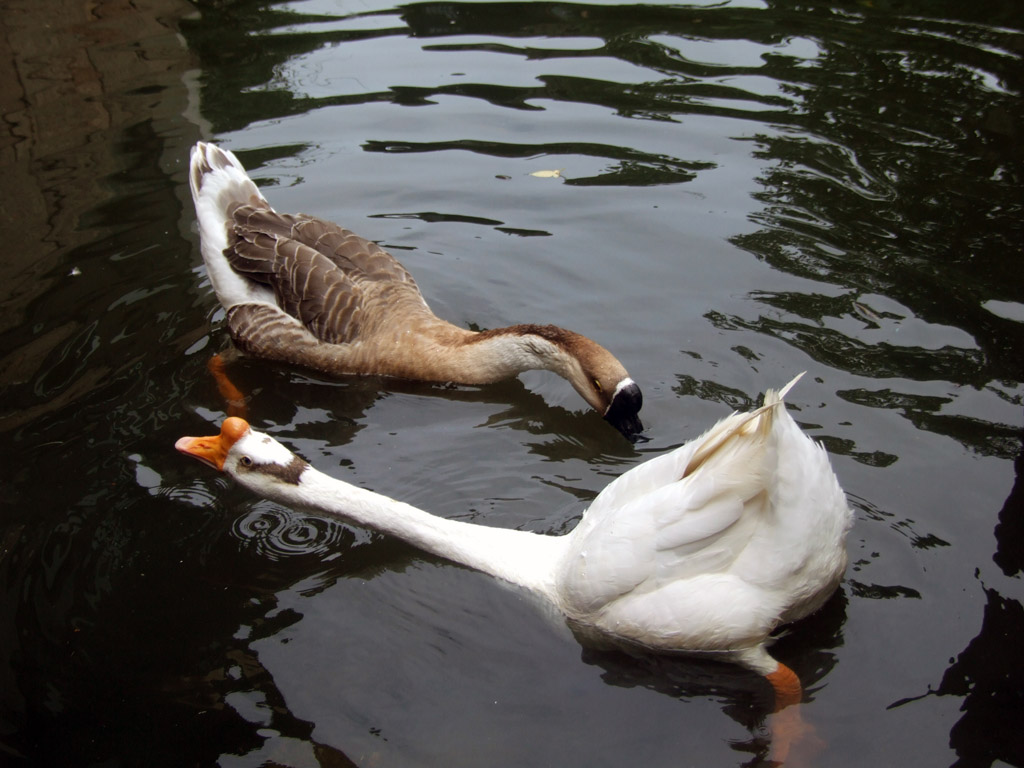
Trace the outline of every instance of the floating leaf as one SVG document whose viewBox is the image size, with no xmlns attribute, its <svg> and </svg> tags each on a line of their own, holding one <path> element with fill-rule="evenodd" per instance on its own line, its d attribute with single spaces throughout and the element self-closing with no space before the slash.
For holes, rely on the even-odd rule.
<svg viewBox="0 0 1024 768">
<path fill-rule="evenodd" d="M 559 178 L 561 175 L 561 169 L 557 169 L 555 170 L 541 170 L 533 172 L 529 175 L 536 177 L 543 178 Z"/>
<path fill-rule="evenodd" d="M 853 307 L 860 316 L 871 324 L 881 325 L 881 318 L 865 305 L 855 301 L 853 303 Z"/>
</svg>

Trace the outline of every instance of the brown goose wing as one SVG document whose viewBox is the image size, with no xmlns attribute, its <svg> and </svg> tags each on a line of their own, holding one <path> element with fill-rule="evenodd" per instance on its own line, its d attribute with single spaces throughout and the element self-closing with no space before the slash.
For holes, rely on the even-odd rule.
<svg viewBox="0 0 1024 768">
<path fill-rule="evenodd" d="M 415 284 L 413 277 L 393 256 L 376 244 L 334 223 L 303 214 L 280 214 L 271 209 L 241 204 L 232 213 L 233 222 L 237 231 L 245 230 L 267 234 L 280 239 L 294 240 L 312 248 L 332 260 L 340 269 L 356 278 L 381 281 Z"/>
<path fill-rule="evenodd" d="M 336 225 L 310 217 L 279 214 L 270 209 L 241 205 L 232 212 L 233 225 L 225 255 L 233 269 L 249 278 L 272 287 L 281 310 L 296 319 L 321 341 L 338 344 L 356 341 L 377 304 L 394 301 L 397 293 L 416 300 L 414 306 L 427 307 L 412 276 L 389 254 L 374 243 Z"/>
<path fill-rule="evenodd" d="M 269 305 L 252 303 L 234 305 L 227 312 L 227 320 L 231 335 L 239 349 L 256 357 L 290 363 L 299 362 L 307 364 L 316 356 L 316 350 L 320 342 L 296 319 Z"/>
<path fill-rule="evenodd" d="M 310 246 L 327 256 L 345 272 L 357 271 L 361 277 L 368 280 L 401 283 L 417 286 L 412 275 L 390 254 L 375 243 L 335 224 L 312 217 L 296 216 L 291 236 L 298 241 Z"/>
</svg>

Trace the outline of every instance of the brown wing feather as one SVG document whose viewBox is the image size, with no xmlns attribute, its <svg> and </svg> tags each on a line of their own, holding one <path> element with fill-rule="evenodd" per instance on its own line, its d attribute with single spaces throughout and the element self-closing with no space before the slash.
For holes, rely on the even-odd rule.
<svg viewBox="0 0 1024 768">
<path fill-rule="evenodd" d="M 319 343 L 299 321 L 266 304 L 239 304 L 231 307 L 227 313 L 228 326 L 234 342 L 242 351 L 257 357 L 289 362 L 304 351 L 312 351 Z"/>
<path fill-rule="evenodd" d="M 331 222 L 303 214 L 281 214 L 271 209 L 248 205 L 239 205 L 231 214 L 236 229 L 267 234 L 280 239 L 291 239 L 310 247 L 332 260 L 341 270 L 357 278 L 373 280 L 415 284 L 413 277 L 394 257 L 375 243 L 360 236 L 349 230 Z"/>
<path fill-rule="evenodd" d="M 339 344 L 357 340 L 362 329 L 366 309 L 377 299 L 394 297 L 394 291 L 413 295 L 426 308 L 413 277 L 392 257 L 377 245 L 333 224 L 309 217 L 279 214 L 269 209 L 243 205 L 233 211 L 233 232 L 225 256 L 234 269 L 252 279 L 272 287 L 279 305 L 284 311 L 301 322 L 314 336 L 325 342 Z"/>
<path fill-rule="evenodd" d="M 314 248 L 330 258 L 344 271 L 357 270 L 368 280 L 415 284 L 413 277 L 394 257 L 375 243 L 333 223 L 307 216 L 297 216 L 292 229 L 291 237 Z"/>
</svg>

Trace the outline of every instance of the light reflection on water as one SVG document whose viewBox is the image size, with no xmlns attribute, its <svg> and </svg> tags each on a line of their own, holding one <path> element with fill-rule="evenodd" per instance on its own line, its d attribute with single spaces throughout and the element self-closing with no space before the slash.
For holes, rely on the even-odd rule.
<svg viewBox="0 0 1024 768">
<path fill-rule="evenodd" d="M 625 656 L 582 644 L 518 593 L 375 534 L 259 501 L 172 451 L 175 438 L 212 429 L 224 414 L 205 359 L 226 345 L 223 317 L 201 272 L 185 175 L 188 149 L 198 137 L 220 141 L 237 151 L 276 206 L 332 218 L 388 246 L 411 270 L 439 315 L 478 329 L 520 321 L 554 322 L 595 337 L 621 357 L 643 388 L 650 444 L 627 446 L 559 380 L 540 374 L 482 389 L 364 380 L 332 382 L 250 360 L 231 363 L 255 422 L 326 472 L 448 517 L 549 533 L 566 531 L 611 477 L 688 439 L 732 408 L 747 408 L 798 370 L 810 371 L 792 397 L 795 418 L 829 449 L 857 516 L 847 582 L 823 612 L 781 637 L 773 651 L 801 674 L 809 691 L 805 714 L 825 743 L 827 765 L 1020 763 L 1019 707 L 1024 671 L 1007 639 L 1021 635 L 1022 284 L 1020 23 L 1013 3 L 809 6 L 728 3 L 705 7 L 423 3 L 394 8 L 316 0 L 289 4 L 199 2 L 201 16 L 180 23 L 183 41 L 144 13 L 98 15 L 80 29 L 52 20 L 64 71 L 91 74 L 95 89 L 47 78 L 66 114 L 31 93 L 6 119 L 23 139 L 4 157 L 10 294 L 0 305 L 4 504 L 0 512 L 0 740 L 8 754 L 41 764 L 297 764 L 494 765 L 612 763 L 747 765 L 766 761 L 768 694 L 744 671 L 711 663 Z M 31 34 L 17 36 L 25 83 L 39 76 Z M 192 7 L 164 0 L 163 19 L 181 19 Z M 123 67 L 106 54 L 142 50 Z"/>
</svg>

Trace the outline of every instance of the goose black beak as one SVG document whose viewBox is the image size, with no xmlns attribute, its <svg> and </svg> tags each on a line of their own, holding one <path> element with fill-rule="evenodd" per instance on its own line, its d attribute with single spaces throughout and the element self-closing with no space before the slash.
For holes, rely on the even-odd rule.
<svg viewBox="0 0 1024 768">
<path fill-rule="evenodd" d="M 631 443 L 648 440 L 642 435 L 643 425 L 638 415 L 642 405 L 642 394 L 638 386 L 630 380 L 626 380 L 616 391 L 611 403 L 605 411 L 604 418 L 624 435 Z"/>
</svg>

